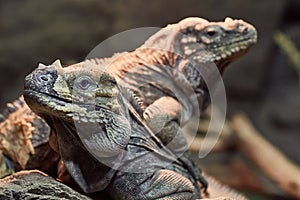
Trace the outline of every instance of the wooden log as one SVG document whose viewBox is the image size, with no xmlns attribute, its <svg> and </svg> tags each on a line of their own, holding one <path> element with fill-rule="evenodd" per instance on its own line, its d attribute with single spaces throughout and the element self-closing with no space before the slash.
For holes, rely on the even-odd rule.
<svg viewBox="0 0 300 200">
<path fill-rule="evenodd" d="M 284 191 L 290 195 L 296 198 L 300 199 L 300 170 L 298 166 L 293 163 L 280 151 L 276 148 L 269 142 L 262 137 L 247 118 L 244 114 L 236 114 L 232 119 L 231 123 L 232 127 L 236 133 L 238 149 L 244 154 L 264 172 L 271 179 Z"/>
</svg>

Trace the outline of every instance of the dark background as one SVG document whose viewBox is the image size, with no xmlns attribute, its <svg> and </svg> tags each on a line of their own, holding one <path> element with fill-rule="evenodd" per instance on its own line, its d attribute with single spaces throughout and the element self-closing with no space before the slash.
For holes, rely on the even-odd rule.
<svg viewBox="0 0 300 200">
<path fill-rule="evenodd" d="M 83 0 L 21 1 L 12 0 L 8 1 L 0 0 L 0 108 L 4 107 L 6 103 L 18 97 L 22 92 L 24 77 L 36 67 L 39 62 L 50 64 L 59 57 L 64 65 L 82 61 L 95 46 L 105 39 L 122 31 L 138 27 L 155 26 L 162 27 L 169 23 L 175 23 L 188 16 L 196 16 L 203 17 L 209 20 L 223 21 L 226 16 L 243 19 L 257 27 L 259 34 L 259 42 L 249 53 L 226 70 L 224 77 L 227 92 L 229 113 L 241 110 L 247 112 L 253 122 L 260 132 L 292 159 L 300 164 L 300 152 L 299 148 L 300 136 L 300 90 L 297 72 L 289 61 L 286 55 L 281 53 L 273 38 L 275 32 L 279 30 L 287 34 L 296 44 L 300 49 L 300 1 L 294 0 L 230 0 L 225 1 L 215 0 L 196 0 L 180 1 L 166 0 L 162 1 L 156 0 L 151 1 L 139 0 L 117 1 L 118 0 L 102 1 Z"/>
</svg>

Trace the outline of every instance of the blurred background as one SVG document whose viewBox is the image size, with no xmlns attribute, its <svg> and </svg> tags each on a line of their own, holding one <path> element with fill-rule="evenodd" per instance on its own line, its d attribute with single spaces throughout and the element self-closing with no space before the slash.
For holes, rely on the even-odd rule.
<svg viewBox="0 0 300 200">
<path fill-rule="evenodd" d="M 257 129 L 272 143 L 278 147 L 291 159 L 300 164 L 300 152 L 299 148 L 300 138 L 300 104 L 299 71 L 297 67 L 275 42 L 274 34 L 280 31 L 290 38 L 296 46 L 300 47 L 300 0 L 233 0 L 229 1 L 211 0 L 193 0 L 181 1 L 167 0 L 161 1 L 129 0 L 125 1 L 119 0 L 102 1 L 90 0 L 54 0 L 50 1 L 28 0 L 21 1 L 13 0 L 8 1 L 0 0 L 0 109 L 4 108 L 6 103 L 15 99 L 22 93 L 24 77 L 36 67 L 39 62 L 50 64 L 58 58 L 65 64 L 75 63 L 83 60 L 90 51 L 98 44 L 110 36 L 129 29 L 140 27 L 163 27 L 169 23 L 175 23 L 186 17 L 193 16 L 198 16 L 214 21 L 223 21 L 225 17 L 240 18 L 252 24 L 258 29 L 259 37 L 258 44 L 250 50 L 250 52 L 241 59 L 234 63 L 225 71 L 224 78 L 228 100 L 228 115 L 241 110 L 246 112 Z"/>
</svg>

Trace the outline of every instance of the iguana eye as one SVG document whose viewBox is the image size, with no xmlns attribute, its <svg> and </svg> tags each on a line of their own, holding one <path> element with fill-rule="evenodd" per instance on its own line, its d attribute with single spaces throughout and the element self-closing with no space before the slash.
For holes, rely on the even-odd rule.
<svg viewBox="0 0 300 200">
<path fill-rule="evenodd" d="M 209 44 L 215 43 L 219 42 L 221 38 L 223 33 L 223 29 L 221 27 L 217 26 L 212 26 L 208 27 L 199 33 L 200 34 L 199 37 L 200 38 L 199 42 L 203 42 L 203 43 L 208 45 Z"/>
<path fill-rule="evenodd" d="M 89 85 L 89 81 L 86 79 L 82 79 L 84 80 L 81 80 L 80 84 L 81 88 L 86 89 L 87 89 Z"/>
<path fill-rule="evenodd" d="M 207 37 L 211 37 L 212 38 L 217 36 L 221 34 L 221 30 L 220 28 L 216 26 L 211 26 L 213 27 L 209 27 L 205 30 L 205 34 Z"/>
<path fill-rule="evenodd" d="M 76 83 L 75 83 L 77 87 L 83 90 L 86 90 L 93 86 L 95 86 L 95 83 L 90 77 L 86 76 L 83 76 L 79 77 L 77 80 L 76 78 Z"/>
<path fill-rule="evenodd" d="M 215 30 L 207 30 L 206 34 L 211 37 L 215 36 L 217 33 Z"/>
</svg>

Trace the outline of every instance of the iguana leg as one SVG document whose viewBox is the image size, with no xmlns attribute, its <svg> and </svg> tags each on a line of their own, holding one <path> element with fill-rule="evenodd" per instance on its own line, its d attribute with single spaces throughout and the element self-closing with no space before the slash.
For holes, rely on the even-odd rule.
<svg viewBox="0 0 300 200">
<path fill-rule="evenodd" d="M 167 96 L 164 96 L 155 101 L 147 107 L 145 109 L 143 116 L 147 123 L 154 133 L 158 133 L 159 132 L 164 128 L 167 123 L 173 120 L 180 121 L 181 106 L 179 102 L 175 99 L 171 97 Z M 174 132 L 170 132 L 170 136 L 168 140 L 171 140 L 175 137 L 170 137 L 174 135 Z"/>
<path fill-rule="evenodd" d="M 181 161 L 197 181 L 197 183 L 193 183 L 200 188 L 202 188 L 204 193 L 206 192 L 207 184 L 206 180 L 204 179 L 198 166 L 194 163 L 188 150 L 187 143 L 183 133 L 178 122 L 180 117 L 181 107 L 180 103 L 175 99 L 171 97 L 162 97 L 156 101 L 145 109 L 143 116 L 149 126 L 160 140 L 170 149 L 178 155 Z"/>
<path fill-rule="evenodd" d="M 186 140 L 179 126 L 180 115 L 181 111 L 181 105 L 177 100 L 169 96 L 165 96 L 160 98 L 153 103 L 148 106 L 143 113 L 143 116 L 146 122 L 151 129 L 162 142 L 166 146 L 171 149 L 178 154 L 182 154 L 187 149 L 187 145 Z"/>
<path fill-rule="evenodd" d="M 161 169 L 151 173 L 129 173 L 120 171 L 118 172 L 108 188 L 108 193 L 113 199 L 124 200 L 128 199 L 133 200 L 145 199 L 150 200 L 158 199 L 163 200 L 185 200 L 196 199 L 195 189 L 191 181 L 187 178 L 173 171 L 165 169 Z"/>
</svg>

